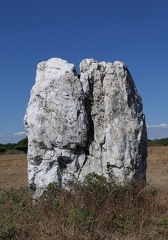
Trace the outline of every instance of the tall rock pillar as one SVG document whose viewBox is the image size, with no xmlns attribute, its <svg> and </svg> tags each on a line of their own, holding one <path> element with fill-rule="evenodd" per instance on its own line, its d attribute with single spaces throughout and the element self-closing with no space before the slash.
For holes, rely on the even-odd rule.
<svg viewBox="0 0 168 240">
<path fill-rule="evenodd" d="M 28 138 L 28 175 L 30 187 L 36 191 L 35 196 L 38 197 L 50 182 L 56 182 L 64 186 L 76 180 L 84 181 L 85 176 L 92 171 L 114 181 L 123 184 L 141 178 L 145 179 L 146 174 L 147 141 L 146 126 L 142 106 L 142 101 L 126 65 L 121 62 L 108 63 L 104 62 L 98 62 L 93 59 L 85 59 L 80 64 L 80 75 L 77 74 L 73 64 L 58 58 L 52 58 L 45 62 L 39 63 L 37 68 L 35 84 L 32 89 L 24 120 Z"/>
</svg>

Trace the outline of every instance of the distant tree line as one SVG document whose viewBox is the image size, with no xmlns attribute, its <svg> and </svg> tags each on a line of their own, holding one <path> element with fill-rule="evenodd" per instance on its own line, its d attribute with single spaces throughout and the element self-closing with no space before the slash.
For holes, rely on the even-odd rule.
<svg viewBox="0 0 168 240">
<path fill-rule="evenodd" d="M 21 140 L 17 143 L 16 143 L 0 144 L 0 154 L 11 153 L 15 153 L 22 152 L 27 153 L 28 147 L 28 141 L 27 137 Z"/>
<path fill-rule="evenodd" d="M 151 147 L 154 146 L 152 147 L 157 146 L 168 146 L 168 138 L 164 138 L 160 139 L 150 140 L 148 138 L 148 147 Z"/>
</svg>

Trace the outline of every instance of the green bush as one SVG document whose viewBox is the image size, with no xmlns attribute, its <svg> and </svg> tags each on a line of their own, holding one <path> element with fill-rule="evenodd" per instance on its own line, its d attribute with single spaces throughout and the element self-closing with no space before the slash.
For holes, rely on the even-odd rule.
<svg viewBox="0 0 168 240">
<path fill-rule="evenodd" d="M 148 138 L 148 147 L 161 146 L 168 146 L 168 138 L 164 138 L 160 139 L 150 140 Z"/>
<path fill-rule="evenodd" d="M 10 154 L 21 152 L 27 153 L 28 147 L 28 139 L 27 137 L 21 140 L 17 143 L 16 143 L 0 144 L 0 151 L 1 155 L 3 153 L 12 153 Z"/>
<path fill-rule="evenodd" d="M 27 137 L 23 139 L 18 142 L 15 147 L 16 150 L 22 151 L 26 153 L 27 153 L 28 147 L 28 138 Z"/>
<path fill-rule="evenodd" d="M 62 240 L 67 239 L 71 240 L 78 239 L 84 240 L 85 239 L 125 239 L 167 239 L 168 219 L 168 206 L 158 195 L 154 194 L 153 189 L 149 187 L 139 188 L 131 185 L 123 186 L 114 185 L 103 177 L 93 173 L 86 176 L 85 180 L 85 184 L 75 184 L 68 190 L 63 189 L 58 185 L 54 183 L 49 184 L 48 188 L 39 199 L 32 200 L 31 192 L 27 189 L 22 188 L 18 190 L 14 189 L 7 191 L 1 192 L 0 199 L 0 240 L 23 240 L 27 239 L 34 240 L 44 239 L 51 240 Z"/>
<path fill-rule="evenodd" d="M 0 154 L 1 154 L 5 153 L 6 149 L 5 147 L 0 147 Z"/>
</svg>

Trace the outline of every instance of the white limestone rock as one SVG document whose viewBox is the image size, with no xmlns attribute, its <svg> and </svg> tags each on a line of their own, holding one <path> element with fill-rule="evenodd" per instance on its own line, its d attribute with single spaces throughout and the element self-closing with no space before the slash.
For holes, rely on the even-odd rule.
<svg viewBox="0 0 168 240">
<path fill-rule="evenodd" d="M 86 162 L 82 169 L 79 177 L 82 181 L 89 171 L 94 171 L 107 177 L 108 179 L 112 177 L 115 182 L 120 183 L 124 183 L 144 177 L 145 179 L 146 161 L 147 152 L 146 147 L 146 141 L 147 137 L 146 132 L 146 127 L 144 115 L 142 111 L 142 103 L 141 98 L 137 91 L 131 76 L 125 64 L 117 61 L 113 63 L 98 62 L 92 59 L 86 59 L 81 62 L 80 67 L 81 74 L 80 79 L 83 86 L 85 97 L 88 101 L 92 103 L 90 107 L 90 124 L 92 124 L 92 136 L 89 147 L 89 154 Z"/>
<path fill-rule="evenodd" d="M 39 197 L 50 182 L 57 182 L 65 186 L 76 179 L 83 181 L 86 175 L 92 171 L 112 179 L 117 183 L 125 183 L 128 181 L 137 180 L 142 177 L 145 178 L 147 150 L 146 143 L 146 128 L 144 115 L 142 111 L 142 101 L 137 91 L 131 76 L 125 64 L 120 62 L 109 63 L 103 62 L 99 63 L 93 59 L 85 59 L 80 64 L 80 78 L 76 72 L 74 66 L 61 59 L 53 58 L 45 62 L 38 64 L 36 75 L 36 82 L 32 89 L 29 103 L 26 112 L 24 120 L 29 143 L 28 150 L 28 174 L 30 187 L 36 191 L 35 197 Z"/>
<path fill-rule="evenodd" d="M 31 91 L 30 99 L 24 119 L 28 138 L 28 175 L 30 187 L 36 190 L 36 194 L 39 195 L 47 186 L 51 182 L 56 182 L 65 183 L 72 179 L 71 175 L 76 173 L 78 170 L 78 160 L 82 163 L 85 159 L 84 148 L 86 147 L 87 139 L 87 117 L 85 109 L 83 90 L 73 64 L 70 64 L 63 60 L 57 58 L 46 61 L 38 64 L 36 75 L 36 82 Z"/>
</svg>

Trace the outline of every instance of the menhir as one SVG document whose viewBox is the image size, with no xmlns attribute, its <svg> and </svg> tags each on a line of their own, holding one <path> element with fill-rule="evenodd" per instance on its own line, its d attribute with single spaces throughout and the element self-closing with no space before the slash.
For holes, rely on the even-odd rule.
<svg viewBox="0 0 168 240">
<path fill-rule="evenodd" d="M 93 59 L 85 59 L 80 64 L 80 75 L 77 74 L 73 64 L 58 58 L 52 58 L 45 62 L 38 63 L 36 77 L 36 82 L 31 91 L 31 94 L 24 120 L 28 138 L 28 177 L 30 187 L 35 190 L 35 197 L 40 196 L 49 183 L 55 182 L 65 186 L 75 181 L 84 181 L 85 177 L 88 173 L 94 172 L 100 175 L 104 175 L 107 179 L 111 179 L 117 183 L 122 184 L 141 179 L 145 180 L 146 172 L 147 144 L 147 139 L 145 119 L 142 109 L 142 101 L 129 72 L 125 64 L 117 61 L 113 63 L 98 62 Z"/>
</svg>

